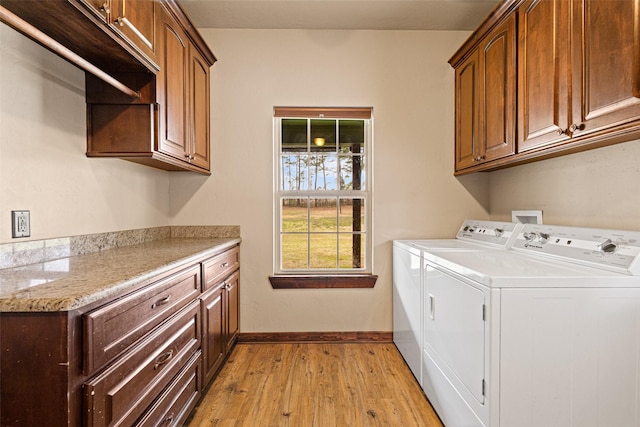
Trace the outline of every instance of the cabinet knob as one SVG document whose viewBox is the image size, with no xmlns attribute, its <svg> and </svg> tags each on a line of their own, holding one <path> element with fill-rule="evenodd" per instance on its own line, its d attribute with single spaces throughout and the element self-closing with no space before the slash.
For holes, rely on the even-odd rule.
<svg viewBox="0 0 640 427">
<path fill-rule="evenodd" d="M 221 268 L 226 268 L 228 266 L 228 262 L 225 262 L 221 264 L 220 267 Z"/>
<path fill-rule="evenodd" d="M 562 129 L 560 127 L 557 131 L 558 136 L 559 135 L 562 135 L 567 134 L 567 130 L 566 129 Z"/>
<path fill-rule="evenodd" d="M 477 162 L 484 160 L 486 157 L 485 155 L 481 155 L 472 159 Z"/>
<path fill-rule="evenodd" d="M 569 130 L 572 132 L 574 132 L 577 130 L 584 130 L 585 128 L 585 127 L 584 123 L 579 123 L 577 124 L 573 124 L 571 125 Z"/>
</svg>

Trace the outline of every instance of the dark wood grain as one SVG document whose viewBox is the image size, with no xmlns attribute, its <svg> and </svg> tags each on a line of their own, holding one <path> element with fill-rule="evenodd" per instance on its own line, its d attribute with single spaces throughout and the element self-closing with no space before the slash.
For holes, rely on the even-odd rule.
<svg viewBox="0 0 640 427">
<path fill-rule="evenodd" d="M 261 333 L 240 333 L 238 337 L 238 342 L 245 343 L 272 343 L 295 342 L 368 342 L 390 343 L 394 340 L 392 332 L 380 332 L 370 331 L 368 332 L 283 332 Z"/>
<path fill-rule="evenodd" d="M 347 275 L 341 276 L 337 275 L 329 276 L 299 275 L 271 276 L 269 278 L 271 284 L 274 289 L 307 289 L 330 288 L 374 288 L 378 275 Z"/>
</svg>

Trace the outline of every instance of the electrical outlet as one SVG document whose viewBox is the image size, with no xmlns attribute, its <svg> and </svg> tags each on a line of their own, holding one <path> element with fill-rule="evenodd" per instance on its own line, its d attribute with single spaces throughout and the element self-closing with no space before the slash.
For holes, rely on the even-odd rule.
<svg viewBox="0 0 640 427">
<path fill-rule="evenodd" d="M 30 211 L 12 211 L 12 238 L 25 237 L 30 237 Z"/>
</svg>

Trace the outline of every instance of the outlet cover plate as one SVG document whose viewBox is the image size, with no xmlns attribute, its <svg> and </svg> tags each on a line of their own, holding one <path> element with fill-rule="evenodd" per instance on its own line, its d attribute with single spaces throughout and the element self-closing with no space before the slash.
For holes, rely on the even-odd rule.
<svg viewBox="0 0 640 427">
<path fill-rule="evenodd" d="M 512 210 L 512 222 L 542 224 L 542 210 Z"/>
<path fill-rule="evenodd" d="M 12 211 L 12 238 L 25 237 L 30 237 L 30 211 L 21 210 L 23 211 Z"/>
</svg>

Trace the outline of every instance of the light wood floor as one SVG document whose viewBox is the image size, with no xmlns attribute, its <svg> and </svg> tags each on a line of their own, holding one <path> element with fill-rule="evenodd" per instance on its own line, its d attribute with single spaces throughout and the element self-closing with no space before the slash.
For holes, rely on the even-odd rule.
<svg viewBox="0 0 640 427">
<path fill-rule="evenodd" d="M 337 343 L 315 344 L 305 343 L 279 344 L 238 344 L 221 371 L 194 412 L 188 427 L 221 426 L 265 426 L 318 427 L 399 426 L 442 427 L 441 423 L 396 348 L 393 344 Z"/>
</svg>

